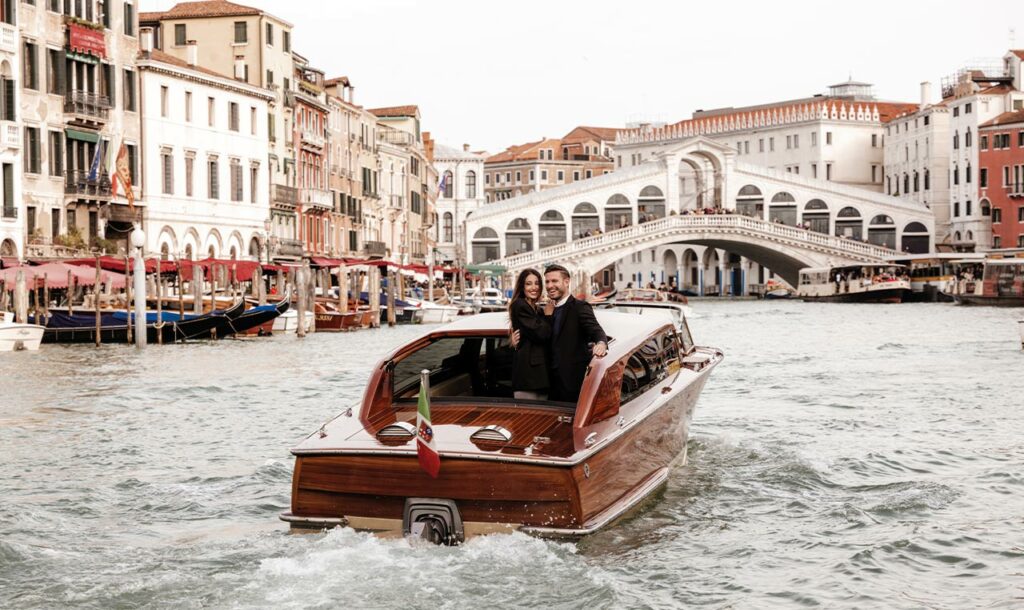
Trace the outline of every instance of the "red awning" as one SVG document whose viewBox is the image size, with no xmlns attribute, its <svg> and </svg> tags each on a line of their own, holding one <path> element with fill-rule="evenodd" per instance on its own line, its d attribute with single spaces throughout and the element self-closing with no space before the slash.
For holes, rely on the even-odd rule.
<svg viewBox="0 0 1024 610">
<path fill-rule="evenodd" d="M 15 267 L 7 268 L 0 272 L 0 280 L 9 286 L 13 286 L 16 282 L 18 272 L 23 270 L 27 284 L 30 289 L 34 288 L 33 281 L 39 286 L 45 285 L 51 288 L 68 288 L 69 273 L 74 283 L 84 286 L 90 286 L 94 284 L 96 275 L 95 270 L 79 265 L 71 265 L 60 262 L 53 262 L 42 265 Z M 108 271 L 101 271 L 101 283 L 109 284 L 112 288 L 125 288 L 125 275 Z"/>
<path fill-rule="evenodd" d="M 344 264 L 347 264 L 345 260 L 333 258 L 321 257 L 314 256 L 309 258 L 311 266 L 325 268 L 331 268 L 338 267 Z"/>
<path fill-rule="evenodd" d="M 210 279 L 210 270 L 215 267 L 222 267 L 228 270 L 229 277 L 233 270 L 235 279 L 242 282 L 251 281 L 256 269 L 262 265 L 257 261 L 222 259 L 214 259 L 208 258 L 198 261 L 192 261 L 182 260 L 178 263 L 182 277 L 187 279 L 191 277 L 193 272 L 193 267 L 198 266 L 204 269 L 204 279 Z"/>
<path fill-rule="evenodd" d="M 120 273 L 124 273 L 128 262 L 127 258 L 110 256 L 99 256 L 101 269 L 113 271 Z M 61 261 L 67 264 L 94 267 L 97 258 L 83 258 Z M 178 267 L 177 263 L 173 261 L 160 261 L 160 273 L 170 273 L 175 271 Z M 158 259 L 144 259 L 145 269 L 147 273 L 153 273 L 156 271 Z M 131 262 L 132 269 L 135 263 Z"/>
</svg>

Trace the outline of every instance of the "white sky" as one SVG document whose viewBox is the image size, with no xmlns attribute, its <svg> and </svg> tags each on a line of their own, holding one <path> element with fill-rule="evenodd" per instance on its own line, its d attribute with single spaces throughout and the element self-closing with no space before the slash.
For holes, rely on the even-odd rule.
<svg viewBox="0 0 1024 610">
<path fill-rule="evenodd" d="M 636 119 L 675 121 L 690 117 L 692 110 L 755 104 L 825 93 L 828 85 L 852 78 L 874 84 L 879 99 L 918 102 L 920 81 L 930 80 L 936 102 L 940 79 L 974 58 L 1001 57 L 1010 46 L 1010 28 L 1017 28 L 1015 48 L 1024 48 L 1024 0 L 903 1 L 855 0 L 851 2 L 761 1 L 543 0 L 492 2 L 485 0 L 286 0 L 237 0 L 242 4 L 259 7 L 294 24 L 293 48 L 330 76 L 347 75 L 356 87 L 356 102 L 369 107 L 418 104 L 426 129 L 440 142 L 496 152 L 510 145 L 546 137 L 560 137 L 576 125 L 619 126 Z M 165 10 L 177 3 L 173 0 L 141 0 L 140 11 Z"/>
</svg>

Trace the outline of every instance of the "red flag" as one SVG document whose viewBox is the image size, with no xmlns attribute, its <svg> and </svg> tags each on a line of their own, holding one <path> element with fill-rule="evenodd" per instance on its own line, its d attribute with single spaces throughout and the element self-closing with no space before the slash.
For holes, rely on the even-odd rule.
<svg viewBox="0 0 1024 610">
<path fill-rule="evenodd" d="M 421 382 L 418 402 L 417 421 L 417 453 L 420 466 L 425 471 L 433 478 L 437 478 L 440 467 L 440 457 L 435 444 L 433 431 L 430 419 L 429 396 L 429 388 L 425 382 Z"/>
<path fill-rule="evenodd" d="M 119 182 L 125 191 L 125 196 L 128 202 L 130 211 L 134 212 L 134 194 L 132 188 L 131 173 L 126 145 L 122 139 L 121 145 L 115 163 L 114 173 L 111 178 L 112 188 L 112 196 L 117 197 L 117 186 Z"/>
</svg>

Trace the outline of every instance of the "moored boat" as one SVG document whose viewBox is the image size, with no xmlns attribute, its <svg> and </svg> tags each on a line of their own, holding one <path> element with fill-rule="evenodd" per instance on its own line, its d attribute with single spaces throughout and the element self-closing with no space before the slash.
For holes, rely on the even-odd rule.
<svg viewBox="0 0 1024 610">
<path fill-rule="evenodd" d="M 32 351 L 38 350 L 44 333 L 44 327 L 36 324 L 24 324 L 16 323 L 14 314 L 10 312 L 0 312 L 0 352 L 19 351 L 23 350 Z"/>
<path fill-rule="evenodd" d="M 1024 307 L 1024 258 L 1004 258 L 1002 259 L 984 259 L 980 277 L 975 277 L 971 272 L 965 272 L 961 278 L 952 283 L 951 296 L 958 304 L 1015 307 Z"/>
<path fill-rule="evenodd" d="M 345 525 L 364 530 L 413 532 L 425 523 L 433 541 L 458 542 L 466 535 L 518 529 L 536 535 L 575 538 L 607 527 L 663 485 L 673 464 L 684 459 L 689 427 L 700 392 L 723 354 L 715 349 L 687 345 L 669 318 L 596 311 L 596 317 L 611 338 L 606 357 L 591 360 L 577 403 L 512 399 L 511 372 L 512 351 L 508 341 L 508 316 L 498 313 L 469 317 L 436 329 L 389 353 L 373 370 L 361 402 L 324 424 L 295 448 L 291 510 L 280 517 L 294 526 L 318 528 Z M 423 378 L 429 388 L 431 427 L 427 432 L 438 449 L 442 466 L 436 479 L 420 468 L 416 448 L 417 397 Z"/>
<path fill-rule="evenodd" d="M 859 265 L 838 266 L 818 268 L 807 268 L 800 270 L 797 296 L 806 301 L 863 303 L 901 303 L 911 289 L 906 266 L 891 264 L 863 264 Z"/>
</svg>

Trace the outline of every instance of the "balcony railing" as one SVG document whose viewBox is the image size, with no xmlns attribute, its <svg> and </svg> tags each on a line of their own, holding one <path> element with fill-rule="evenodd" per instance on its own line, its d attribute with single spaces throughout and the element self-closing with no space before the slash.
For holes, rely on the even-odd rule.
<svg viewBox="0 0 1024 610">
<path fill-rule="evenodd" d="M 290 186 L 278 184 L 274 184 L 272 187 L 272 202 L 292 206 L 298 205 L 298 189 Z"/>
<path fill-rule="evenodd" d="M 109 198 L 111 195 L 111 183 L 109 177 L 104 174 L 100 175 L 93 179 L 90 179 L 88 170 L 70 170 L 65 173 L 65 194 L 93 197 Z"/>
<path fill-rule="evenodd" d="M 380 142 L 401 146 L 411 146 L 413 143 L 413 137 L 410 133 L 395 129 L 379 129 L 377 132 L 377 140 Z"/>
<path fill-rule="evenodd" d="M 21 134 L 19 125 L 12 121 L 0 121 L 0 148 L 7 149 L 19 149 L 21 146 Z"/>
<path fill-rule="evenodd" d="M 400 195 L 388 195 L 388 207 L 400 209 L 404 207 L 404 196 Z"/>
<path fill-rule="evenodd" d="M 323 148 L 325 144 L 325 139 L 323 135 L 312 130 L 302 129 L 301 132 L 301 141 L 306 144 L 308 144 L 317 148 Z"/>
<path fill-rule="evenodd" d="M 273 249 L 274 255 L 281 256 L 295 256 L 299 257 L 303 255 L 303 244 L 301 240 L 289 238 L 277 238 L 276 246 Z"/>
<path fill-rule="evenodd" d="M 3 206 L 1 214 L 3 219 L 18 219 L 18 207 L 11 207 Z"/>
<path fill-rule="evenodd" d="M 333 204 L 330 190 L 306 188 L 299 189 L 300 199 L 301 203 L 305 206 L 312 206 L 327 209 L 333 209 Z"/>
<path fill-rule="evenodd" d="M 373 241 L 366 241 L 364 244 L 364 254 L 369 258 L 381 258 L 385 256 L 387 250 L 385 242 Z"/>
<path fill-rule="evenodd" d="M 1018 183 L 1011 183 L 1005 186 L 1005 189 L 1009 197 L 1024 197 L 1024 182 L 1020 182 Z"/>
<path fill-rule="evenodd" d="M 85 117 L 91 120 L 97 120 L 106 121 L 108 117 L 110 106 L 110 99 L 106 96 L 84 91 L 76 90 L 69 93 L 65 96 L 64 112 Z"/>
<path fill-rule="evenodd" d="M 0 23 L 0 52 L 4 52 L 13 54 L 17 52 L 18 42 L 18 37 L 17 26 L 5 23 Z"/>
</svg>

